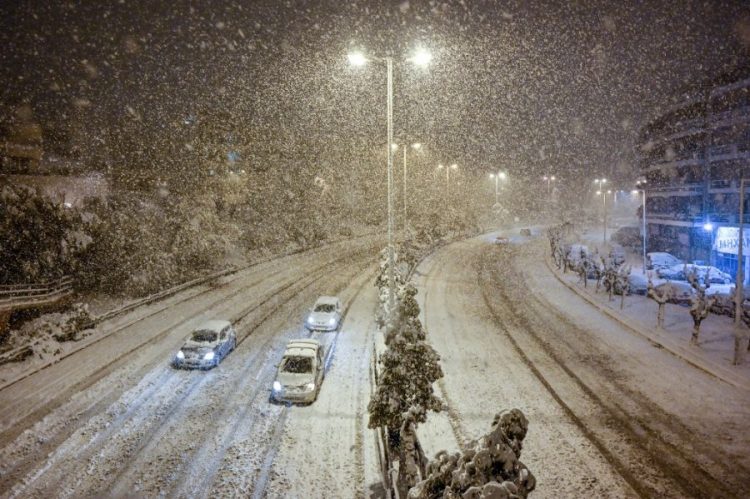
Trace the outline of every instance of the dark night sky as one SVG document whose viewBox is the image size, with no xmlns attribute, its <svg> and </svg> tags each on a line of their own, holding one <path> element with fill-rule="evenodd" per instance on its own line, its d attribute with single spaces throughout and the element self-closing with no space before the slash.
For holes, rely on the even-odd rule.
<svg viewBox="0 0 750 499">
<path fill-rule="evenodd" d="M 139 119 L 153 123 L 169 123 L 208 108 L 225 110 L 252 128 L 271 130 L 276 141 L 305 141 L 323 149 L 385 142 L 385 67 L 348 68 L 345 56 L 350 47 L 361 47 L 373 55 L 391 53 L 398 61 L 395 79 L 396 134 L 427 143 L 434 161 L 455 161 L 480 172 L 503 166 L 512 173 L 627 176 L 633 162 L 633 143 L 638 127 L 684 85 L 710 77 L 747 58 L 750 44 L 750 8 L 746 2 L 669 1 L 665 2 L 582 2 L 469 1 L 351 2 L 246 2 L 219 0 L 210 2 L 105 0 L 93 2 L 4 2 L 0 9 L 0 62 L 0 115 L 7 118 L 18 103 L 29 101 L 42 122 L 63 121 L 73 107 L 85 103 L 95 116 L 90 127 L 107 127 L 122 120 Z M 433 50 L 435 64 L 421 71 L 403 61 L 417 44 Z"/>
</svg>

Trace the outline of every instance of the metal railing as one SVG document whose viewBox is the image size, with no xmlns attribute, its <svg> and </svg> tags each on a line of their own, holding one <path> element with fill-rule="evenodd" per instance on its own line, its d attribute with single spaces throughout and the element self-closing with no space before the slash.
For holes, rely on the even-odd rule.
<svg viewBox="0 0 750 499">
<path fill-rule="evenodd" d="M 26 308 L 54 302 L 73 293 L 73 281 L 72 277 L 64 277 L 56 281 L 52 281 L 44 283 L 0 285 L 0 310 L 10 310 L 22 308 Z"/>
</svg>

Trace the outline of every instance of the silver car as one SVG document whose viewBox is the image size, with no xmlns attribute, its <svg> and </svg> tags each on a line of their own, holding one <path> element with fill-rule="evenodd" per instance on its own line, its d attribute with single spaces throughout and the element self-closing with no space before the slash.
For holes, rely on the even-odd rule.
<svg viewBox="0 0 750 499">
<path fill-rule="evenodd" d="M 272 386 L 271 401 L 302 403 L 311 403 L 315 401 L 318 395 L 320 387 L 325 375 L 324 368 L 324 355 L 323 348 L 317 340 L 311 339 L 291 340 L 287 345 L 286 350 L 278 367 L 277 374 Z"/>
<path fill-rule="evenodd" d="M 338 297 L 328 296 L 322 296 L 317 299 L 315 304 L 307 318 L 305 324 L 309 330 L 328 331 L 335 331 L 340 326 L 342 310 L 341 302 Z"/>
<path fill-rule="evenodd" d="M 236 333 L 230 322 L 225 320 L 210 320 L 202 324 L 191 333 L 175 356 L 172 363 L 177 368 L 188 368 L 209 369 L 214 367 L 236 347 Z"/>
</svg>

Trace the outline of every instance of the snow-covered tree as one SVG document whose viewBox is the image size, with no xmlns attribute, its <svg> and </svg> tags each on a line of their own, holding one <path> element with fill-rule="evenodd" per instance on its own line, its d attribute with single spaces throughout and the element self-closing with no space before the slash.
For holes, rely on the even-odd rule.
<svg viewBox="0 0 750 499">
<path fill-rule="evenodd" d="M 528 422 L 521 410 L 513 409 L 500 412 L 494 418 L 490 432 L 478 441 L 472 443 L 460 453 L 450 454 L 444 451 L 439 452 L 427 466 L 427 478 L 420 482 L 409 491 L 408 499 L 469 498 L 525 498 L 535 488 L 536 479 L 520 460 L 522 444 L 528 430 Z"/>
<path fill-rule="evenodd" d="M 696 271 L 692 270 L 686 274 L 687 279 L 696 293 L 691 298 L 690 313 L 693 319 L 694 324 L 691 339 L 691 343 L 697 345 L 698 341 L 701 323 L 710 313 L 716 298 L 706 296 L 706 291 L 710 286 L 709 272 L 707 272 L 703 281 L 706 284 L 701 284 L 698 278 Z"/>
<path fill-rule="evenodd" d="M 647 296 L 657 302 L 658 306 L 657 319 L 657 328 L 663 328 L 665 306 L 667 302 L 673 298 L 675 294 L 675 291 L 673 287 L 668 285 L 664 285 L 657 287 L 654 286 L 652 280 L 652 276 L 649 272 L 647 290 Z"/>
</svg>

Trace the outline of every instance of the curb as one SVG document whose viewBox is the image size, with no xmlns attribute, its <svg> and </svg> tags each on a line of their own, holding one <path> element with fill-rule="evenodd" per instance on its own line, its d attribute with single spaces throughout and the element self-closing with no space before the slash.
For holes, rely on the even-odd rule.
<svg viewBox="0 0 750 499">
<path fill-rule="evenodd" d="M 677 343 L 672 339 L 634 324 L 615 311 L 598 303 L 585 293 L 563 279 L 553 268 L 547 255 L 545 254 L 545 264 L 558 281 L 601 312 L 631 331 L 643 337 L 651 343 L 667 351 L 691 365 L 724 382 L 743 390 L 750 391 L 750 381 L 729 368 L 701 357 L 684 346 Z"/>
</svg>

